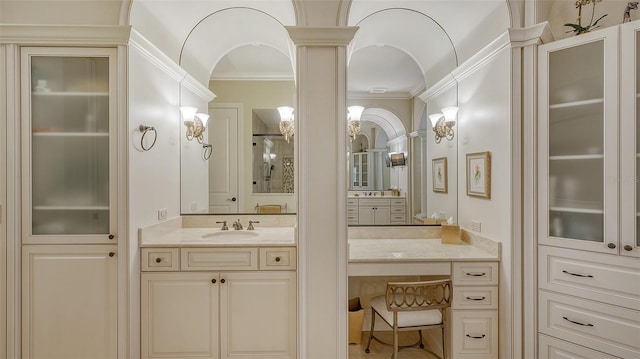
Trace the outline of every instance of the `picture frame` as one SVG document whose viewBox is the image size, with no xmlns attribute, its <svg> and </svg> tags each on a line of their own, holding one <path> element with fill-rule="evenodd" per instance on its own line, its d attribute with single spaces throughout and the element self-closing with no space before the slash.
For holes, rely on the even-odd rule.
<svg viewBox="0 0 640 359">
<path fill-rule="evenodd" d="M 486 151 L 484 152 L 470 153 L 466 155 L 466 184 L 467 195 L 481 198 L 490 199 L 491 197 L 491 151 Z"/>
<path fill-rule="evenodd" d="M 433 192 L 442 193 L 448 193 L 448 174 L 447 157 L 442 157 L 440 158 L 436 158 L 432 160 L 432 176 Z"/>
</svg>

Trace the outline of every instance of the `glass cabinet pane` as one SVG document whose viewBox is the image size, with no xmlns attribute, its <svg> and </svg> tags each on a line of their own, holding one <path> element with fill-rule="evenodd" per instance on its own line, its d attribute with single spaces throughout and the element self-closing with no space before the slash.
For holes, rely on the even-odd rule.
<svg viewBox="0 0 640 359">
<path fill-rule="evenodd" d="M 109 148 L 109 59 L 104 57 L 31 56 L 31 165 L 32 235 L 84 234 L 108 234 L 110 229 Z"/>
<path fill-rule="evenodd" d="M 549 179 L 549 236 L 600 242 L 604 242 L 604 41 L 596 41 L 582 45 L 555 51 L 549 54 L 549 148 Z"/>
</svg>

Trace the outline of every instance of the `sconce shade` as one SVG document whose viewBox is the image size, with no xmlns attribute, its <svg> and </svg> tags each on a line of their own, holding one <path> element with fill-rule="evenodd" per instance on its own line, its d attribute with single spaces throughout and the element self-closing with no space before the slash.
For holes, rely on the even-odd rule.
<svg viewBox="0 0 640 359">
<path fill-rule="evenodd" d="M 435 128 L 438 122 L 443 116 L 443 114 L 439 113 L 435 113 L 437 114 L 433 114 L 429 115 L 430 120 L 432 124 L 432 128 L 433 126 Z"/>
<path fill-rule="evenodd" d="M 364 108 L 363 106 L 352 106 L 348 107 L 348 111 L 349 117 L 348 115 L 348 120 L 353 121 L 360 121 Z"/>
<path fill-rule="evenodd" d="M 192 107 L 182 106 L 184 107 L 180 107 L 181 114 L 184 121 L 193 121 L 198 108 Z"/>
<path fill-rule="evenodd" d="M 285 106 L 281 106 L 277 108 L 277 109 L 280 115 L 281 121 L 293 121 L 293 111 L 294 111 L 293 107 Z"/>
<path fill-rule="evenodd" d="M 455 125 L 457 113 L 459 108 L 457 107 L 446 107 L 441 109 L 442 113 L 443 114 L 445 119 L 445 123 L 449 124 L 450 123 L 454 123 Z"/>
<path fill-rule="evenodd" d="M 202 126 L 205 127 L 207 126 L 207 123 L 210 116 L 208 114 L 200 113 L 196 113 L 195 116 L 202 121 Z"/>
</svg>

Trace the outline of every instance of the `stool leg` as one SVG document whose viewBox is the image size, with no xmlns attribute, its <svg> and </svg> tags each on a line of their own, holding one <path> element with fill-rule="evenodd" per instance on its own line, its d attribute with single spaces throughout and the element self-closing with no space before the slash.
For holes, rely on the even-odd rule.
<svg viewBox="0 0 640 359">
<path fill-rule="evenodd" d="M 365 348 L 365 353 L 370 353 L 370 345 L 373 338 L 373 333 L 375 325 L 375 317 L 376 313 L 374 309 L 372 307 L 371 309 L 371 314 L 372 312 L 371 319 L 371 323 L 369 336 L 366 349 Z"/>
<path fill-rule="evenodd" d="M 398 355 L 398 331 L 397 324 L 395 324 L 393 330 L 393 352 L 392 359 L 397 359 Z"/>
<path fill-rule="evenodd" d="M 424 349 L 423 339 L 422 330 L 418 330 L 419 338 L 419 347 L 422 349 Z"/>
<path fill-rule="evenodd" d="M 442 359 L 446 359 L 446 348 L 445 331 L 445 327 L 443 323 L 441 330 L 442 328 Z"/>
</svg>

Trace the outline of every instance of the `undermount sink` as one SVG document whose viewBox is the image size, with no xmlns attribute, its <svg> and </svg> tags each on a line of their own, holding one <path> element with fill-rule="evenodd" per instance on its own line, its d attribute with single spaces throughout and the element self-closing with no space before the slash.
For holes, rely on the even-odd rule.
<svg viewBox="0 0 640 359">
<path fill-rule="evenodd" d="M 229 239 L 233 239 L 237 240 L 246 239 L 253 239 L 258 236 L 258 233 L 254 231 L 242 230 L 228 230 L 224 231 L 209 233 L 202 236 L 203 239 L 213 239 L 217 238 L 224 239 L 222 238 Z"/>
</svg>

